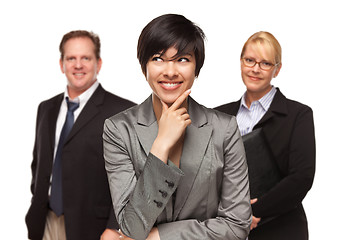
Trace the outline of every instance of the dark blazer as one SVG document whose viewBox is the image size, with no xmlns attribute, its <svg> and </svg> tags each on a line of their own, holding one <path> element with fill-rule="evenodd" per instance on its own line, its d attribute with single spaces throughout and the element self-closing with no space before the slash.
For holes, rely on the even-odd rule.
<svg viewBox="0 0 342 240">
<path fill-rule="evenodd" d="M 278 89 L 269 109 L 253 129 L 262 128 L 275 160 L 280 170 L 283 179 L 266 194 L 259 198 L 257 202 L 252 205 L 253 215 L 260 218 L 273 217 L 277 218 L 252 230 L 249 236 L 249 240 L 271 240 L 275 239 L 280 240 L 301 240 L 308 239 L 308 233 L 306 216 L 301 202 L 304 198 L 311 187 L 313 182 L 315 170 L 315 142 L 313 116 L 312 110 L 307 106 L 297 102 L 287 99 Z M 234 102 L 217 107 L 216 109 L 229 114 L 236 115 L 240 106 L 240 101 Z"/>
<path fill-rule="evenodd" d="M 117 228 L 117 223 L 114 215 L 108 183 L 104 165 L 102 137 L 104 120 L 113 115 L 134 105 L 133 103 L 107 92 L 99 85 L 79 115 L 67 139 L 62 153 L 63 193 L 64 213 L 67 239 L 76 240 L 90 240 L 99 239 L 103 231 L 107 228 Z M 47 213 L 49 208 L 48 201 L 48 194 L 53 163 L 56 123 L 64 93 L 63 93 L 39 104 L 36 125 L 36 134 L 33 154 L 31 191 L 33 195 L 30 207 L 26 216 L 26 221 L 29 238 L 35 240 L 42 239 L 44 231 Z"/>
<path fill-rule="evenodd" d="M 170 161 L 166 164 L 149 152 L 158 132 L 158 124 L 152 107 L 152 97 L 149 97 L 145 102 L 112 117 L 105 122 L 104 135 L 104 153 L 106 165 L 115 212 L 121 229 L 123 233 L 137 240 L 145 239 L 153 226 L 157 226 L 161 240 L 178 240 L 187 239 L 196 240 L 225 239 L 234 240 L 241 239 L 245 240 L 248 234 L 251 220 L 251 213 L 247 172 L 244 149 L 235 118 L 226 114 L 206 108 L 198 104 L 189 96 L 188 101 L 188 112 L 192 122 L 186 129 L 184 142 L 179 169 Z"/>
</svg>

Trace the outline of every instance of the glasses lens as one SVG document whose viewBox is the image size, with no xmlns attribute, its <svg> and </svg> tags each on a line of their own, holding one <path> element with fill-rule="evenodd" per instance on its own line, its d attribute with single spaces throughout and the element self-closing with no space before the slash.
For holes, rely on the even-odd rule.
<svg viewBox="0 0 342 240">
<path fill-rule="evenodd" d="M 273 64 L 268 62 L 260 62 L 259 66 L 260 66 L 261 69 L 266 70 L 270 70 L 273 66 Z"/>
<path fill-rule="evenodd" d="M 243 61 L 244 65 L 248 67 L 252 67 L 256 64 L 255 60 L 247 58 L 244 58 Z"/>
</svg>

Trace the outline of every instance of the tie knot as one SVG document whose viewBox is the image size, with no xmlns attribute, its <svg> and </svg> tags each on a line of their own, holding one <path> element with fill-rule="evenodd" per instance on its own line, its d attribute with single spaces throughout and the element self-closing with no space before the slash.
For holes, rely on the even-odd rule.
<svg viewBox="0 0 342 240">
<path fill-rule="evenodd" d="M 66 97 L 67 107 L 68 107 L 68 111 L 74 112 L 79 106 L 79 103 L 74 102 L 70 101 L 68 97 Z"/>
</svg>

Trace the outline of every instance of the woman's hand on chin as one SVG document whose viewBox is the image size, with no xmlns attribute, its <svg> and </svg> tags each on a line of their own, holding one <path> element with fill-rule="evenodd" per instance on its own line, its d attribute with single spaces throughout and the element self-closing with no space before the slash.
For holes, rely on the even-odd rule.
<svg viewBox="0 0 342 240">
<path fill-rule="evenodd" d="M 184 133 L 187 126 L 191 125 L 191 120 L 186 108 L 181 106 L 188 96 L 192 90 L 189 89 L 182 94 L 178 98 L 170 107 L 165 103 L 161 99 L 162 107 L 162 113 L 158 123 L 158 133 L 157 137 L 154 142 L 151 149 L 151 153 L 160 159 L 164 162 L 167 163 L 168 156 L 171 149 L 181 137 Z"/>
</svg>

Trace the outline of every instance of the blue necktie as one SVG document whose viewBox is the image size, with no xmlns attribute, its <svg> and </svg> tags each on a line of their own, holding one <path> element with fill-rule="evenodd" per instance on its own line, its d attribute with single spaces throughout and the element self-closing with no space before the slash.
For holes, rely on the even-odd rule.
<svg viewBox="0 0 342 240">
<path fill-rule="evenodd" d="M 67 96 L 66 100 L 68 108 L 66 119 L 61 132 L 57 149 L 54 163 L 52 173 L 51 191 L 50 198 L 50 207 L 58 217 L 63 214 L 62 188 L 62 150 L 65 142 L 71 130 L 74 123 L 74 111 L 79 107 L 79 103 L 70 102 Z"/>
</svg>

